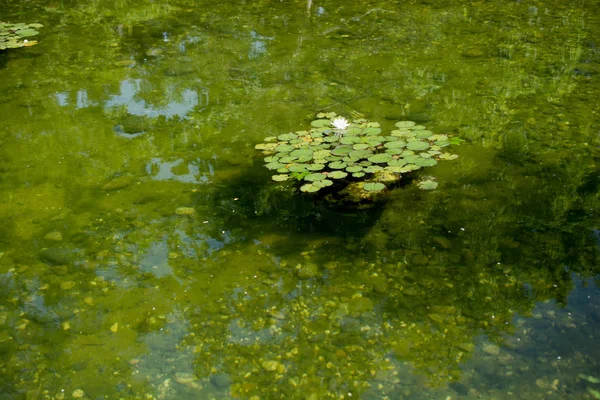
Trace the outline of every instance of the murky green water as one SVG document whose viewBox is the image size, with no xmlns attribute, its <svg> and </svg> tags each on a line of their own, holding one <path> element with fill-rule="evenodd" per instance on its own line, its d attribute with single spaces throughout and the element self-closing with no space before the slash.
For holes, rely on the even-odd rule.
<svg viewBox="0 0 600 400">
<path fill-rule="evenodd" d="M 600 4 L 597 0 L 561 1 L 310 1 L 197 2 L 49 1 L 0 2 L 0 21 L 43 23 L 37 46 L 0 52 L 0 399 L 306 399 L 600 399 L 600 290 L 597 285 L 600 274 L 600 115 Z M 455 150 L 461 158 L 430 168 L 440 186 L 433 192 L 420 191 L 413 182 L 389 192 L 386 203 L 360 211 L 337 208 L 306 195 L 278 190 L 254 146 L 268 136 L 306 128 L 316 112 L 333 111 L 349 117 L 356 111 L 388 128 L 397 120 L 414 120 L 467 141 Z"/>
</svg>

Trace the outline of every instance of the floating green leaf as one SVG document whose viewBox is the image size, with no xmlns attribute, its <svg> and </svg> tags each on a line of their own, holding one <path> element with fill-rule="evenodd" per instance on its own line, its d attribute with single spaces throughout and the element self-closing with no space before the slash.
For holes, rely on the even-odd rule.
<svg viewBox="0 0 600 400">
<path fill-rule="evenodd" d="M 413 151 L 424 150 L 428 149 L 430 147 L 429 143 L 423 141 L 417 140 L 407 143 L 406 148 Z"/>
<path fill-rule="evenodd" d="M 365 176 L 365 173 L 363 172 L 356 172 L 351 175 L 356 178 L 360 178 Z"/>
<path fill-rule="evenodd" d="M 293 164 L 289 166 L 288 169 L 291 172 L 303 172 L 307 170 L 307 166 L 303 164 Z"/>
<path fill-rule="evenodd" d="M 448 136 L 444 134 L 435 134 L 428 137 L 428 140 L 433 141 L 441 140 L 442 141 L 448 140 Z"/>
<path fill-rule="evenodd" d="M 275 143 L 262 143 L 255 145 L 255 149 L 259 150 L 268 151 L 272 150 L 278 145 Z"/>
<path fill-rule="evenodd" d="M 425 180 L 418 183 L 418 187 L 423 190 L 432 190 L 436 188 L 437 188 L 438 184 L 436 181 L 432 180 Z"/>
<path fill-rule="evenodd" d="M 395 141 L 391 141 L 384 144 L 384 147 L 389 149 L 396 148 L 402 148 L 406 146 L 407 144 L 405 141 L 401 140 L 397 140 Z"/>
<path fill-rule="evenodd" d="M 370 192 L 377 192 L 385 189 L 385 185 L 381 183 L 377 182 L 368 182 L 363 185 L 363 189 Z"/>
<path fill-rule="evenodd" d="M 328 178 L 339 179 L 344 178 L 349 174 L 343 171 L 333 171 L 327 175 Z"/>
<path fill-rule="evenodd" d="M 317 187 L 322 188 L 327 187 L 332 185 L 333 183 L 332 181 L 327 179 L 324 179 L 319 181 L 315 181 L 311 184 Z"/>
<path fill-rule="evenodd" d="M 273 175 L 271 179 L 278 182 L 285 181 L 290 177 L 286 174 L 281 174 L 279 175 Z"/>
<path fill-rule="evenodd" d="M 363 167 L 361 166 L 351 166 L 346 168 L 346 171 L 352 173 L 359 172 L 363 170 Z"/>
<path fill-rule="evenodd" d="M 439 155 L 439 159 L 442 160 L 453 160 L 459 157 L 455 154 L 443 153 Z"/>
<path fill-rule="evenodd" d="M 325 168 L 325 165 L 323 164 L 311 164 L 306 166 L 306 169 L 310 171 L 317 171 L 321 170 Z"/>
<path fill-rule="evenodd" d="M 317 186 L 312 184 L 305 184 L 301 186 L 300 189 L 302 192 L 306 192 L 310 193 L 317 192 L 321 188 Z"/>
<path fill-rule="evenodd" d="M 278 140 L 283 141 L 288 141 L 294 139 L 295 139 L 299 136 L 293 133 L 286 133 L 288 134 L 284 134 L 277 136 Z"/>
<path fill-rule="evenodd" d="M 387 163 L 389 167 L 390 166 L 403 166 L 408 163 L 407 162 L 405 159 L 396 159 L 392 160 Z"/>
<path fill-rule="evenodd" d="M 315 181 L 322 180 L 326 178 L 326 175 L 321 173 L 311 173 L 313 174 L 306 175 L 304 178 L 304 180 L 313 182 Z"/>
<path fill-rule="evenodd" d="M 291 145 L 287 144 L 280 144 L 276 146 L 274 150 L 280 152 L 289 152 L 295 149 L 295 147 Z"/>
<path fill-rule="evenodd" d="M 416 123 L 412 121 L 400 121 L 395 124 L 396 127 L 401 128 L 408 128 L 412 127 L 416 125 Z"/>
<path fill-rule="evenodd" d="M 318 120 L 313 120 L 310 125 L 316 128 L 325 127 L 330 127 L 332 123 L 333 122 L 329 119 L 316 119 Z"/>
<path fill-rule="evenodd" d="M 297 149 L 290 152 L 290 156 L 303 157 L 310 157 L 312 158 L 314 152 L 310 149 L 303 148 L 301 149 Z"/>
<path fill-rule="evenodd" d="M 365 167 L 364 170 L 366 172 L 370 173 L 374 173 L 379 172 L 383 170 L 383 167 L 374 165 L 370 165 L 372 166 Z"/>
<path fill-rule="evenodd" d="M 347 164 L 344 162 L 339 161 L 335 161 L 328 164 L 329 167 L 333 169 L 342 169 L 346 168 Z"/>
<path fill-rule="evenodd" d="M 369 161 L 373 163 L 386 163 L 392 160 L 392 155 L 384 153 L 380 153 L 372 156 L 368 158 L 368 162 Z"/>
<path fill-rule="evenodd" d="M 360 138 L 357 136 L 345 136 L 340 139 L 340 143 L 345 144 L 353 144 L 358 143 L 360 142 Z"/>
<path fill-rule="evenodd" d="M 435 159 L 429 158 L 419 158 L 419 159 L 415 161 L 415 165 L 422 167 L 433 166 L 437 164 L 437 162 Z"/>
<path fill-rule="evenodd" d="M 265 167 L 271 170 L 277 170 L 277 169 L 285 167 L 285 164 L 284 164 L 277 162 L 273 162 L 266 164 Z"/>
</svg>

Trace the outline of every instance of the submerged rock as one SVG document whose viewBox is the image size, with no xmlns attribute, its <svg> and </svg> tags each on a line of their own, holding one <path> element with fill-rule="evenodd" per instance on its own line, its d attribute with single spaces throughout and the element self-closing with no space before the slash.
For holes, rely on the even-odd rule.
<svg viewBox="0 0 600 400">
<path fill-rule="evenodd" d="M 298 264 L 296 267 L 296 275 L 301 279 L 308 279 L 313 278 L 319 275 L 319 268 L 316 264 L 310 263 L 306 263 L 304 264 Z"/>
</svg>

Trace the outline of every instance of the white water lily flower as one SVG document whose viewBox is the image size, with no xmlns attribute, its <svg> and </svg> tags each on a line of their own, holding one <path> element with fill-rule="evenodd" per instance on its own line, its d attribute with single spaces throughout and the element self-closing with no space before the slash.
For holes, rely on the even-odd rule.
<svg viewBox="0 0 600 400">
<path fill-rule="evenodd" d="M 350 125 L 348 121 L 345 118 L 341 117 L 337 117 L 339 118 L 335 118 L 332 122 L 333 126 L 337 129 L 344 130 Z"/>
</svg>

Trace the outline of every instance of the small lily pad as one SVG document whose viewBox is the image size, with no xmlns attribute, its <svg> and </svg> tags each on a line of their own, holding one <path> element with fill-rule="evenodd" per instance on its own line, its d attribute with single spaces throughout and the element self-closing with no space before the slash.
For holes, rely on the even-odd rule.
<svg viewBox="0 0 600 400">
<path fill-rule="evenodd" d="M 436 188 L 437 188 L 438 184 L 436 181 L 430 180 L 425 180 L 418 183 L 418 187 L 423 190 L 432 190 Z"/>
<path fill-rule="evenodd" d="M 420 158 L 420 159 L 415 161 L 415 165 L 417 165 L 423 167 L 433 166 L 437 164 L 437 162 L 435 159 L 429 158 Z"/>
<path fill-rule="evenodd" d="M 354 150 L 364 150 L 369 148 L 370 146 L 368 144 L 364 143 L 357 143 L 359 144 L 354 144 L 353 147 Z"/>
<path fill-rule="evenodd" d="M 407 143 L 406 148 L 409 150 L 417 151 L 421 150 L 425 150 L 429 148 L 430 147 L 429 143 L 423 141 L 417 140 Z"/>
<path fill-rule="evenodd" d="M 329 178 L 338 179 L 345 178 L 348 174 L 347 172 L 341 171 L 333 171 L 326 176 Z"/>
<path fill-rule="evenodd" d="M 332 181 L 328 179 L 323 179 L 325 180 L 316 181 L 311 184 L 315 186 L 321 188 L 327 187 L 332 185 L 333 183 Z"/>
<path fill-rule="evenodd" d="M 326 175 L 321 173 L 311 173 L 313 174 L 306 175 L 304 178 L 304 180 L 313 182 L 321 180 L 326 179 Z"/>
<path fill-rule="evenodd" d="M 277 170 L 277 169 L 285 167 L 285 164 L 284 164 L 277 162 L 273 162 L 266 164 L 265 167 L 271 170 Z"/>
<path fill-rule="evenodd" d="M 287 157 L 283 157 L 278 160 L 281 164 L 282 163 L 286 164 L 291 162 L 297 159 L 299 157 L 288 156 Z"/>
<path fill-rule="evenodd" d="M 352 151 L 352 147 L 348 146 L 340 146 L 331 151 L 331 154 L 338 156 L 344 156 L 348 154 Z"/>
<path fill-rule="evenodd" d="M 384 153 L 380 153 L 382 154 L 377 154 L 372 156 L 368 158 L 368 162 L 369 161 L 373 163 L 386 163 L 392 160 L 392 155 Z"/>
<path fill-rule="evenodd" d="M 305 184 L 301 186 L 300 189 L 302 192 L 306 192 L 310 193 L 317 192 L 321 188 L 317 186 L 312 184 Z"/>
<path fill-rule="evenodd" d="M 329 119 L 316 119 L 318 120 L 313 120 L 310 125 L 316 128 L 325 127 L 329 127 L 331 124 L 331 120 Z"/>
<path fill-rule="evenodd" d="M 398 159 L 396 160 L 392 160 L 387 163 L 389 167 L 390 166 L 403 166 L 407 164 L 407 161 L 404 159 Z"/>
<path fill-rule="evenodd" d="M 441 153 L 438 158 L 441 160 L 453 160 L 459 157 L 458 156 L 457 154 Z"/>
<path fill-rule="evenodd" d="M 279 182 L 286 181 L 289 177 L 289 175 L 285 174 L 280 174 L 278 175 L 274 175 L 272 176 L 272 180 Z"/>
<path fill-rule="evenodd" d="M 397 140 L 395 141 L 390 141 L 384 144 L 384 147 L 389 149 L 394 148 L 401 148 L 405 147 L 407 143 L 405 141 L 401 140 Z"/>
<path fill-rule="evenodd" d="M 356 172 L 351 175 L 356 178 L 360 178 L 365 176 L 365 173 L 363 172 Z"/>
<path fill-rule="evenodd" d="M 286 144 L 280 144 L 276 146 L 274 150 L 280 152 L 289 152 L 295 149 L 296 148 L 292 145 Z"/>
<path fill-rule="evenodd" d="M 383 167 L 375 165 L 371 165 L 369 166 L 364 168 L 364 171 L 370 173 L 374 173 L 379 172 L 383 170 Z"/>
<path fill-rule="evenodd" d="M 385 189 L 385 185 L 379 182 L 368 182 L 363 185 L 363 189 L 370 192 L 377 192 Z"/>
<path fill-rule="evenodd" d="M 324 169 L 325 165 L 323 164 L 311 164 L 306 166 L 306 169 L 310 171 L 318 171 Z"/>
<path fill-rule="evenodd" d="M 298 135 L 297 135 L 293 133 L 286 133 L 288 134 L 284 134 L 277 136 L 278 140 L 283 141 L 287 141 L 298 138 Z"/>
<path fill-rule="evenodd" d="M 328 164 L 329 167 L 333 169 L 341 169 L 346 168 L 347 164 L 344 162 L 340 161 L 336 161 Z"/>
<path fill-rule="evenodd" d="M 359 172 L 363 170 L 363 167 L 361 166 L 351 166 L 346 168 L 346 171 L 352 173 Z"/>
<path fill-rule="evenodd" d="M 399 128 L 410 128 L 416 125 L 416 123 L 412 121 L 400 121 L 396 123 L 395 126 Z"/>
<path fill-rule="evenodd" d="M 303 172 L 307 170 L 307 166 L 303 164 L 293 164 L 289 166 L 288 169 L 291 172 Z"/>
<path fill-rule="evenodd" d="M 340 139 L 340 143 L 345 144 L 353 144 L 358 143 L 360 142 L 360 138 L 357 136 L 345 136 Z"/>
</svg>

